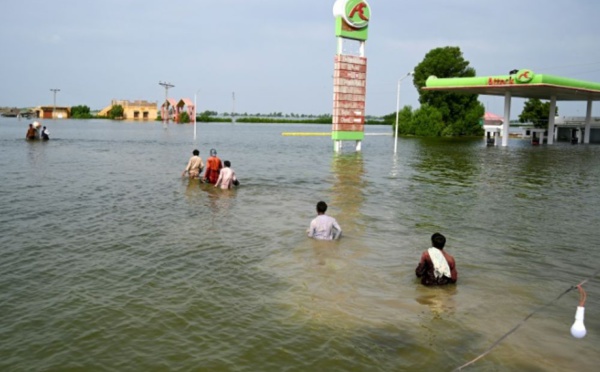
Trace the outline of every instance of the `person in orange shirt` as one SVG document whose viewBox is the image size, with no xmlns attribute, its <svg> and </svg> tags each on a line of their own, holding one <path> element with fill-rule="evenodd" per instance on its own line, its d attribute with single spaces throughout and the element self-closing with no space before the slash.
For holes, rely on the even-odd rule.
<svg viewBox="0 0 600 372">
<path fill-rule="evenodd" d="M 204 181 L 209 183 L 215 185 L 220 175 L 220 171 L 223 167 L 221 159 L 217 157 L 217 152 L 214 148 L 210 150 L 210 156 L 207 160 L 204 175 Z"/>
</svg>

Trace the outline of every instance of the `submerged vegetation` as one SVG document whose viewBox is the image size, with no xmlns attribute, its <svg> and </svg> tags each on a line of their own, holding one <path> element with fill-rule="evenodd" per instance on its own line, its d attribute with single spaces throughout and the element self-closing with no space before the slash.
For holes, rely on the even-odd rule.
<svg viewBox="0 0 600 372">
<path fill-rule="evenodd" d="M 426 81 L 431 75 L 439 78 L 460 77 L 475 77 L 475 69 L 469 66 L 469 62 L 465 60 L 459 47 L 444 47 L 434 49 L 427 53 L 422 62 L 415 67 L 414 71 L 413 84 L 419 92 L 419 101 L 421 105 L 418 109 L 413 110 L 411 106 L 406 106 L 399 111 L 383 116 L 386 122 L 394 125 L 398 114 L 398 133 L 405 135 L 428 136 L 432 137 L 439 136 L 479 136 L 483 134 L 483 129 L 479 122 L 485 111 L 484 107 L 478 100 L 478 96 L 473 94 L 463 94 L 448 92 L 426 91 L 421 89 L 426 85 Z"/>
</svg>

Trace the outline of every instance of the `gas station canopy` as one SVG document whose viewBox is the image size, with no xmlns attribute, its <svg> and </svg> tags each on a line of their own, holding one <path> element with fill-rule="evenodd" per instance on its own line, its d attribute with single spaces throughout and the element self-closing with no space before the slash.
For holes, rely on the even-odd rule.
<svg viewBox="0 0 600 372">
<path fill-rule="evenodd" d="M 550 110 L 548 120 L 548 145 L 553 144 L 556 135 L 555 128 L 556 101 L 582 101 L 587 102 L 587 111 L 583 143 L 590 143 L 592 102 L 600 100 L 600 83 L 579 80 L 551 75 L 536 74 L 530 69 L 512 70 L 509 75 L 482 77 L 438 78 L 432 75 L 427 79 L 426 84 L 422 89 L 426 91 L 441 91 L 470 94 L 503 96 L 505 100 L 505 107 L 501 132 L 502 140 L 502 146 L 507 146 L 509 133 L 510 109 L 512 98 L 533 98 L 550 100 Z"/>
<path fill-rule="evenodd" d="M 504 96 L 509 92 L 511 97 L 528 98 L 535 98 L 549 100 L 553 97 L 558 101 L 600 101 L 600 83 L 591 82 L 544 74 L 535 74 L 532 70 L 518 70 L 509 75 L 484 77 L 445 78 L 429 77 L 423 90 L 430 91 L 451 91 L 459 93 Z"/>
</svg>

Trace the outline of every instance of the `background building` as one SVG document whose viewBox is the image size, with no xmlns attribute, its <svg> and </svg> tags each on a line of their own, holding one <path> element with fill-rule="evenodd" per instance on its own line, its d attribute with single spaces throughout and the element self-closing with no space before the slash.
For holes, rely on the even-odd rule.
<svg viewBox="0 0 600 372">
<path fill-rule="evenodd" d="M 123 107 L 123 119 L 132 120 L 156 120 L 158 116 L 158 111 L 157 102 L 151 102 L 143 100 L 130 101 L 126 100 L 112 100 L 110 105 L 101 110 L 98 114 L 98 116 L 108 116 L 108 113 L 113 106 L 119 105 Z"/>
<path fill-rule="evenodd" d="M 70 107 L 52 106 L 39 106 L 34 109 L 35 113 L 38 118 L 47 119 L 65 119 L 70 117 Z"/>
</svg>

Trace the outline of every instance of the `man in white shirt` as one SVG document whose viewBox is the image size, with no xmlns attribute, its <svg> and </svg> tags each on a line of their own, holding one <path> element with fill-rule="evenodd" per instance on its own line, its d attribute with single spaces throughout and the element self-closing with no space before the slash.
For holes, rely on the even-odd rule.
<svg viewBox="0 0 600 372">
<path fill-rule="evenodd" d="M 325 215 L 325 213 L 328 207 L 324 201 L 319 201 L 316 206 L 318 216 L 311 221 L 308 232 L 309 237 L 321 240 L 333 240 L 337 239 L 341 236 L 342 230 L 335 218 Z"/>
<path fill-rule="evenodd" d="M 204 164 L 201 157 L 200 158 L 198 149 L 193 150 L 193 156 L 189 160 L 187 165 L 182 174 L 183 178 L 187 172 L 188 176 L 189 174 L 189 178 L 195 178 L 195 179 L 199 178 L 200 174 L 204 168 Z"/>
</svg>

